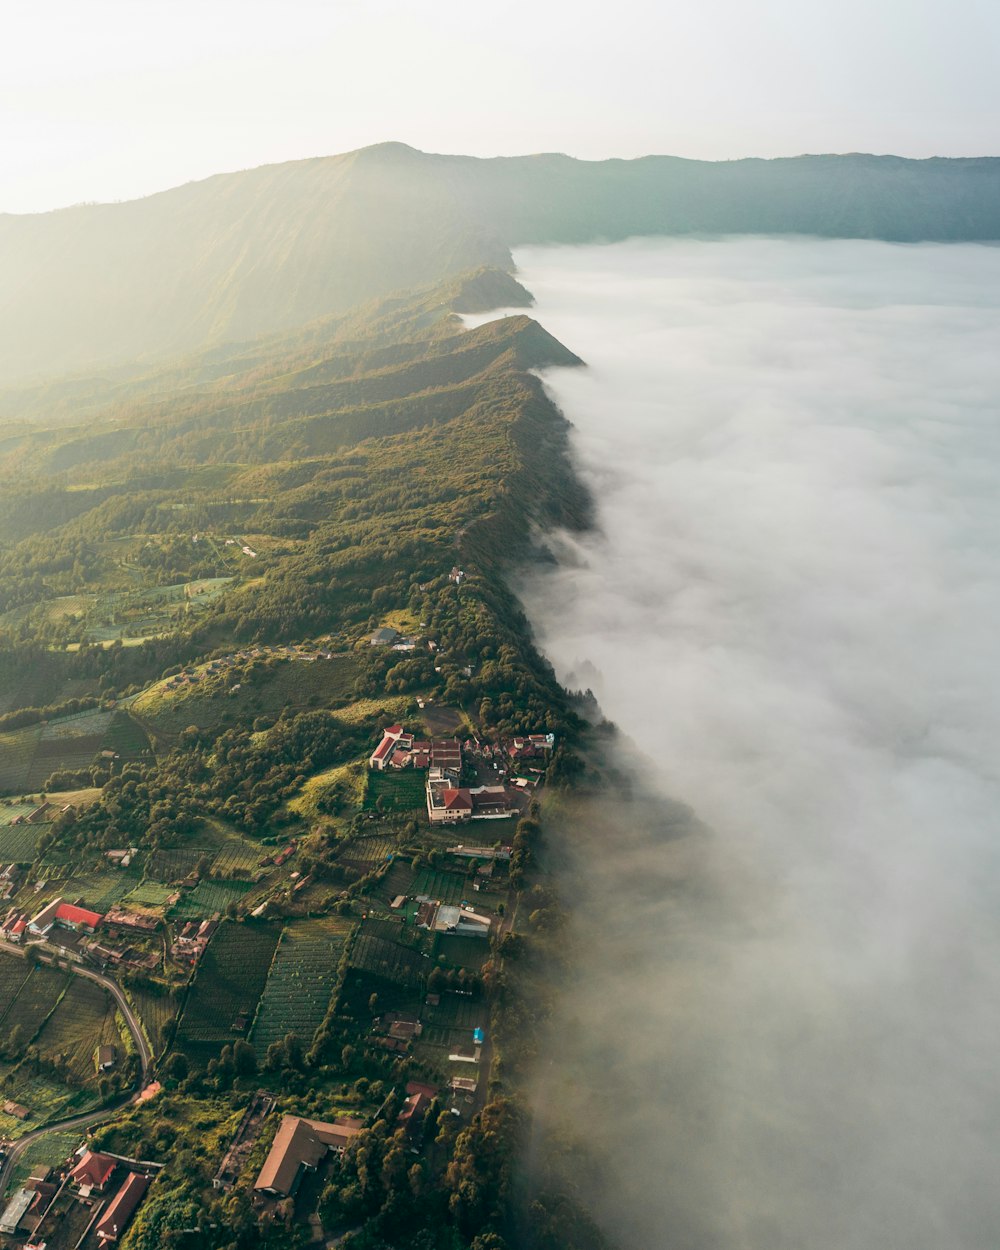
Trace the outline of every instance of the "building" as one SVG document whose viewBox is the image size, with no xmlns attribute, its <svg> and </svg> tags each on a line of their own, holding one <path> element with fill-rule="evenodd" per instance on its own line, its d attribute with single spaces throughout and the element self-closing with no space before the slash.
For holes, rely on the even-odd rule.
<svg viewBox="0 0 1000 1250">
<path fill-rule="evenodd" d="M 399 725 L 393 725 L 383 731 L 383 739 L 370 757 L 369 762 L 371 768 L 380 771 L 384 770 L 391 760 L 396 747 L 397 742 L 403 734 L 403 728 Z"/>
<path fill-rule="evenodd" d="M 465 908 L 452 905 L 439 905 L 426 927 L 437 932 L 488 938 L 491 930 L 492 922 L 490 918 Z"/>
<path fill-rule="evenodd" d="M 473 811 L 472 797 L 468 789 L 457 788 L 445 781 L 433 780 L 429 778 L 426 789 L 428 818 L 432 823 L 455 824 L 471 820 Z"/>
<path fill-rule="evenodd" d="M 398 632 L 390 627 L 381 627 L 372 633 L 369 637 L 370 646 L 391 646 L 398 636 Z"/>
<path fill-rule="evenodd" d="M 15 1193 L 0 1217 L 0 1233 L 11 1235 L 16 1233 L 22 1220 L 28 1212 L 34 1201 L 36 1196 L 34 1192 L 23 1187 Z"/>
<path fill-rule="evenodd" d="M 438 1091 L 436 1087 L 417 1082 L 410 1082 L 406 1087 L 406 1099 L 397 1119 L 398 1126 L 405 1129 L 408 1134 L 413 1134 L 421 1125 Z"/>
<path fill-rule="evenodd" d="M 101 1045 L 98 1049 L 98 1067 L 100 1071 L 105 1072 L 110 1070 L 114 1067 L 117 1060 L 117 1054 L 115 1046 L 111 1045 Z"/>
<path fill-rule="evenodd" d="M 129 1221 L 142 1200 L 151 1182 L 151 1178 L 144 1174 L 132 1172 L 110 1203 L 96 1226 L 96 1235 L 102 1244 L 115 1243 L 125 1230 Z"/>
<path fill-rule="evenodd" d="M 362 1121 L 345 1119 L 332 1122 L 323 1122 L 287 1115 L 282 1120 L 272 1146 L 254 1186 L 255 1193 L 278 1198 L 285 1198 L 295 1193 L 306 1171 L 314 1171 L 330 1150 L 341 1154 L 348 1143 L 363 1127 Z"/>
<path fill-rule="evenodd" d="M 49 902 L 29 923 L 28 928 L 31 933 L 37 936 L 46 936 L 56 925 L 71 930 L 92 933 L 102 921 L 101 914 L 76 905 L 66 903 L 60 898 Z"/>
<path fill-rule="evenodd" d="M 82 1196 L 87 1197 L 94 1193 L 101 1194 L 117 1167 L 117 1161 L 110 1156 L 85 1150 L 78 1163 L 69 1171 L 68 1181 L 77 1187 Z"/>
<path fill-rule="evenodd" d="M 2 1106 L 3 1113 L 21 1121 L 26 1120 L 31 1114 L 30 1109 L 12 1100 L 6 1100 Z"/>
</svg>

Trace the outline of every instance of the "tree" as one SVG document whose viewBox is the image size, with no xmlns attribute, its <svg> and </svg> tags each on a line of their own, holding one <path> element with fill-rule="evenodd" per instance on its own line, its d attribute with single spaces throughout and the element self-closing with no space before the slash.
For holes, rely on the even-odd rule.
<svg viewBox="0 0 1000 1250">
<path fill-rule="evenodd" d="M 256 1073 L 258 1069 L 258 1063 L 255 1049 L 249 1042 L 241 1038 L 234 1043 L 233 1050 L 233 1061 L 236 1075 L 240 1077 L 250 1076 Z"/>
<path fill-rule="evenodd" d="M 173 1052 L 163 1064 L 163 1074 L 168 1078 L 179 1082 L 185 1079 L 189 1072 L 189 1064 L 185 1055 L 180 1052 Z"/>
</svg>

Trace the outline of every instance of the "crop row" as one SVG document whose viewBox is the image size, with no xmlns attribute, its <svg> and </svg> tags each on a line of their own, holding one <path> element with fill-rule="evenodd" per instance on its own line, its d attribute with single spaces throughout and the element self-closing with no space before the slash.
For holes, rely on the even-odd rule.
<svg viewBox="0 0 1000 1250">
<path fill-rule="evenodd" d="M 338 988 L 338 966 L 353 925 L 348 919 L 331 918 L 318 921 L 304 921 L 288 925 L 283 932 L 260 1004 L 253 1030 L 253 1043 L 261 1049 L 292 1031 L 308 1041 L 324 1018 L 331 996 Z"/>
</svg>

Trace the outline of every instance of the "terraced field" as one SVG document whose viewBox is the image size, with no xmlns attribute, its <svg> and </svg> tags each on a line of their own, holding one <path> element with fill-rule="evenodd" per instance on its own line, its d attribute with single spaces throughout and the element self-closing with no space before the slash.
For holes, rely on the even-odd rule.
<svg viewBox="0 0 1000 1250">
<path fill-rule="evenodd" d="M 253 1027 L 252 1040 L 260 1053 L 272 1042 L 294 1031 L 307 1043 L 323 1020 L 332 994 L 339 988 L 337 971 L 343 950 L 356 924 L 348 917 L 328 917 L 323 919 L 293 922 L 283 930 Z"/>
<path fill-rule="evenodd" d="M 350 964 L 352 968 L 370 977 L 384 980 L 409 988 L 419 986 L 431 967 L 431 962 L 418 951 L 389 940 L 366 933 L 359 933 L 352 949 Z"/>
<path fill-rule="evenodd" d="M 46 830 L 44 825 L 9 825 L 0 825 L 0 860 L 25 864 L 32 863 L 36 857 L 38 841 Z"/>
<path fill-rule="evenodd" d="M 0 953 L 0 1038 L 13 1024 L 7 1017 L 18 992 L 30 973 L 30 968 L 26 961 L 16 956 Z"/>
<path fill-rule="evenodd" d="M 171 918 L 183 920 L 201 918 L 209 918 L 222 913 L 231 902 L 239 903 L 253 887 L 250 882 L 203 880 L 192 890 L 183 892 L 180 900 L 170 911 Z"/>
<path fill-rule="evenodd" d="M 123 758 L 134 758 L 149 747 L 143 730 L 123 711 L 112 712 L 95 709 L 0 735 L 0 792 L 22 793 L 40 790 L 50 775 L 57 770 L 75 771 L 89 767 L 101 750 L 112 750 Z"/>
<path fill-rule="evenodd" d="M 164 907 L 169 899 L 177 892 L 175 887 L 146 879 L 136 886 L 126 895 L 127 904 L 145 908 L 157 908 Z"/>
<path fill-rule="evenodd" d="M 23 1185 L 35 1168 L 40 1166 L 53 1167 L 61 1163 L 68 1158 L 81 1142 L 83 1135 L 79 1132 L 55 1132 L 46 1135 L 26 1147 L 12 1173 L 10 1187 L 12 1191 Z"/>
<path fill-rule="evenodd" d="M 82 1083 L 96 1080 L 95 1051 L 100 1044 L 112 1044 L 121 1052 L 122 1044 L 115 1021 L 117 1009 L 113 999 L 103 988 L 87 980 L 78 977 L 73 979 L 59 1005 L 47 1021 L 37 1039 L 37 1044 L 47 1056 L 65 1061 L 67 1072 L 73 1080 Z"/>
<path fill-rule="evenodd" d="M 376 837 L 355 839 L 345 845 L 338 855 L 338 862 L 364 874 L 383 863 L 398 851 L 398 839 L 378 836 Z"/>
<path fill-rule="evenodd" d="M 161 1052 L 164 1026 L 175 1018 L 179 1005 L 178 997 L 172 992 L 159 995 L 153 994 L 139 987 L 129 987 L 127 992 L 142 1022 L 154 1053 Z"/>
<path fill-rule="evenodd" d="M 22 1039 L 26 1042 L 33 1037 L 56 1005 L 71 979 L 69 974 L 47 966 L 37 966 L 28 977 L 10 1006 L 5 1021 L 5 1027 L 13 1028 L 15 1023 L 21 1027 Z"/>
<path fill-rule="evenodd" d="M 177 1045 L 197 1061 L 207 1060 L 225 1043 L 246 1035 L 267 981 L 272 959 L 280 934 L 276 926 L 250 925 L 228 922 L 221 925 L 202 958 L 195 980 L 190 991 L 178 1031 Z"/>
</svg>

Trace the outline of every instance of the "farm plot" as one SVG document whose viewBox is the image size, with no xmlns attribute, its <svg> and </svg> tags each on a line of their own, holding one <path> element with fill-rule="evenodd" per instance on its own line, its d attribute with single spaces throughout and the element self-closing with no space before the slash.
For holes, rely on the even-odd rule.
<svg viewBox="0 0 1000 1250">
<path fill-rule="evenodd" d="M 147 877 L 160 882 L 180 882 L 192 873 L 203 858 L 210 856 L 214 853 L 214 848 L 188 845 L 183 847 L 159 849 L 150 854 L 147 865 Z"/>
<path fill-rule="evenodd" d="M 221 926 L 207 948 L 190 991 L 178 1032 L 178 1045 L 190 1054 L 210 1056 L 210 1052 L 238 1036 L 245 1036 L 265 986 L 279 935 L 277 927 L 226 923 Z"/>
<path fill-rule="evenodd" d="M 18 992 L 26 980 L 31 970 L 26 961 L 16 956 L 4 954 L 0 954 L 0 1023 L 3 1022 Z"/>
<path fill-rule="evenodd" d="M 47 966 L 40 965 L 31 972 L 11 1005 L 6 1020 L 11 1027 L 16 1023 L 22 1030 L 22 1041 L 27 1042 L 34 1037 L 61 997 L 71 979 L 68 974 Z"/>
<path fill-rule="evenodd" d="M 398 771 L 369 772 L 364 804 L 365 810 L 399 811 L 426 810 L 425 772 L 411 769 Z"/>
<path fill-rule="evenodd" d="M 338 988 L 338 963 L 355 924 L 349 918 L 332 917 L 319 920 L 295 922 L 286 926 L 279 942 L 253 1027 L 252 1041 L 261 1053 L 266 1046 L 293 1031 L 307 1042 L 322 1022 L 332 995 Z"/>
<path fill-rule="evenodd" d="M 230 903 L 239 903 L 253 887 L 250 882 L 203 880 L 193 890 L 184 892 L 181 898 L 171 910 L 171 918 L 183 920 L 201 918 L 209 918 L 222 913 Z"/>
<path fill-rule="evenodd" d="M 0 825 L 0 860 L 19 863 L 32 863 L 37 855 L 37 845 L 46 827 L 41 825 L 9 825 Z"/>
<path fill-rule="evenodd" d="M 0 734 L 0 792 L 5 791 L 9 793 L 24 792 L 29 789 L 28 781 L 40 735 L 40 728 L 36 725 L 9 732 Z"/>
<path fill-rule="evenodd" d="M 214 856 L 209 870 L 213 876 L 229 878 L 238 877 L 252 878 L 260 871 L 260 860 L 268 854 L 269 848 L 262 847 L 257 843 L 237 837 L 229 837 Z"/>
<path fill-rule="evenodd" d="M 345 845 L 338 855 L 338 861 L 345 866 L 353 868 L 363 875 L 392 857 L 398 850 L 398 840 L 384 837 L 366 837 L 353 840 Z"/>
<path fill-rule="evenodd" d="M 44 1026 L 35 1043 L 47 1057 L 65 1062 L 67 1073 L 72 1080 L 81 1084 L 94 1081 L 96 1073 L 94 1055 L 97 1046 L 104 1044 L 116 1045 L 121 1050 L 121 1042 L 116 1023 L 116 1003 L 102 987 L 82 978 L 74 978 L 58 1006 Z"/>
<path fill-rule="evenodd" d="M 159 1053 L 162 1048 L 163 1030 L 176 1016 L 179 1004 L 174 992 L 167 990 L 161 994 L 156 994 L 137 986 L 131 986 L 127 992 L 144 1026 L 147 1037 L 155 1053 Z"/>
<path fill-rule="evenodd" d="M 418 987 L 431 967 L 429 959 L 416 950 L 393 941 L 362 932 L 355 940 L 351 955 L 350 964 L 352 968 L 367 976 L 410 988 Z"/>
<path fill-rule="evenodd" d="M 156 909 L 164 907 L 167 903 L 177 892 L 173 886 L 166 885 L 147 879 L 134 887 L 126 896 L 126 903 L 142 908 Z"/>
<path fill-rule="evenodd" d="M 425 896 L 453 906 L 463 901 L 469 901 L 475 896 L 472 887 L 472 881 L 467 877 L 458 874 L 427 869 L 419 872 L 414 879 L 411 888 L 411 893 L 415 896 Z"/>
<path fill-rule="evenodd" d="M 138 885 L 139 874 L 130 870 L 115 869 L 108 871 L 86 871 L 75 873 L 64 885 L 64 893 L 83 899 L 87 906 L 98 912 L 104 913 Z"/>
<path fill-rule="evenodd" d="M 115 711 L 92 709 L 60 717 L 41 726 L 40 736 L 42 741 L 60 741 L 73 738 L 101 736 L 109 730 L 115 715 Z"/>
</svg>

